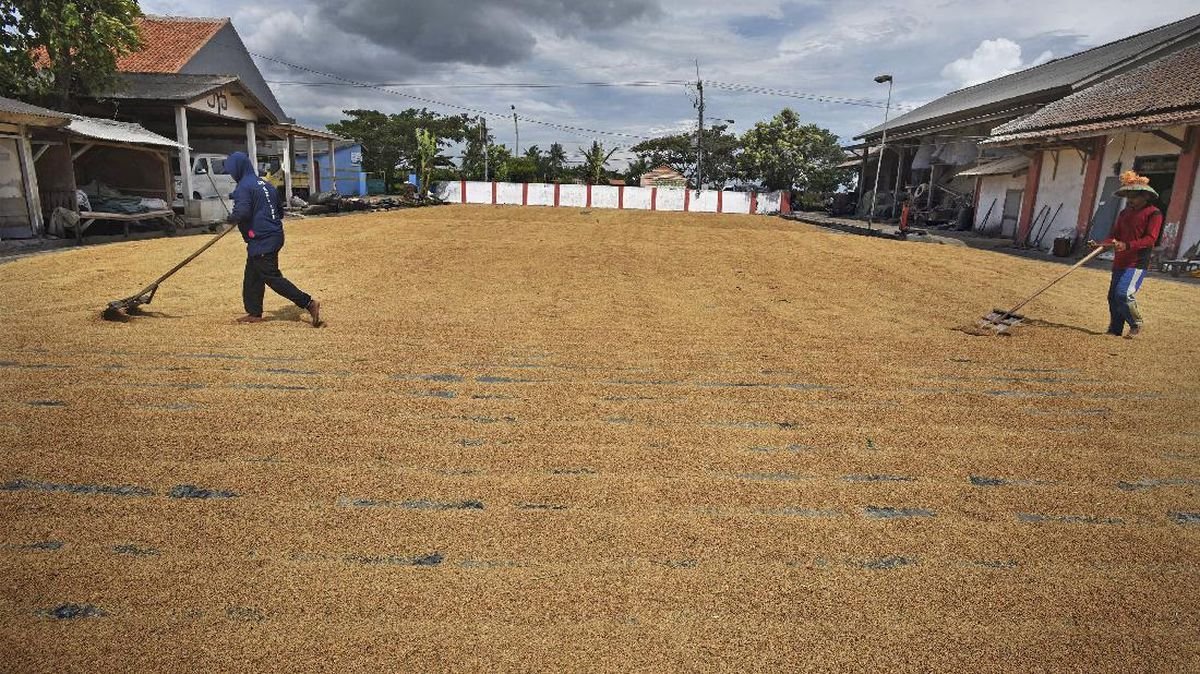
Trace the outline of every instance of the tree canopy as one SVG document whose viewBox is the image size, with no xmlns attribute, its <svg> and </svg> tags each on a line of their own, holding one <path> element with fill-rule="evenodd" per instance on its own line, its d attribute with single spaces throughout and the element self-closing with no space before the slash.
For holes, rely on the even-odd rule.
<svg viewBox="0 0 1200 674">
<path fill-rule="evenodd" d="M 845 173 L 836 167 L 846 159 L 835 134 L 813 124 L 803 124 L 795 111 L 787 107 L 770 120 L 758 123 L 742 136 L 742 149 L 738 163 L 741 170 L 747 178 L 758 181 L 768 190 L 782 189 L 815 192 L 832 191 L 841 185 L 845 178 Z"/>
<path fill-rule="evenodd" d="M 67 109 L 77 95 L 110 88 L 115 83 L 116 63 L 119 58 L 140 48 L 141 43 L 136 21 L 142 14 L 136 0 L 0 0 L 0 91 L 26 99 L 38 101 L 59 109 Z M 45 61 L 40 69 L 36 60 L 44 56 Z"/>
<path fill-rule="evenodd" d="M 424 174 L 471 180 L 484 180 L 486 152 L 487 179 L 516 182 L 550 182 L 575 180 L 600 185 L 615 176 L 635 184 L 643 174 L 661 165 L 668 165 L 686 176 L 693 186 L 696 178 L 695 133 L 681 133 L 644 141 L 630 148 L 635 157 L 621 173 L 610 169 L 608 163 L 619 147 L 606 147 L 598 141 L 578 149 L 579 159 L 572 164 L 562 144 L 555 141 L 546 151 L 533 144 L 516 157 L 507 146 L 495 144 L 484 119 L 460 115 L 442 115 L 428 110 L 411 108 L 392 115 L 373 110 L 346 110 L 347 119 L 328 125 L 330 131 L 362 143 L 364 171 L 382 173 L 391 186 L 395 167 L 424 168 Z M 749 182 L 770 190 L 784 189 L 811 192 L 833 191 L 842 185 L 847 174 L 836 167 L 845 160 L 836 135 L 813 124 L 803 124 L 797 112 L 785 108 L 771 119 L 759 123 L 739 137 L 722 123 L 703 130 L 703 185 L 719 188 L 733 182 Z M 458 143 L 462 159 L 456 166 L 440 152 Z M 419 154 L 418 137 L 426 139 L 424 154 Z M 437 151 L 431 155 L 429 141 L 434 143 Z M 418 128 L 429 135 L 418 136 Z"/>
</svg>

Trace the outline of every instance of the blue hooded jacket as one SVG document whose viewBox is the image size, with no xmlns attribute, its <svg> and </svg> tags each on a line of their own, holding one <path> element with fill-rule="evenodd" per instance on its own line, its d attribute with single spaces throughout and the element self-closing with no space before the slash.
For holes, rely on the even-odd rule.
<svg viewBox="0 0 1200 674">
<path fill-rule="evenodd" d="M 249 257 L 279 252 L 284 244 L 284 232 L 276 189 L 258 177 L 246 154 L 242 152 L 234 152 L 226 159 L 225 166 L 231 176 L 238 184 L 230 196 L 235 203 L 228 221 L 237 224 L 246 243 Z"/>
</svg>

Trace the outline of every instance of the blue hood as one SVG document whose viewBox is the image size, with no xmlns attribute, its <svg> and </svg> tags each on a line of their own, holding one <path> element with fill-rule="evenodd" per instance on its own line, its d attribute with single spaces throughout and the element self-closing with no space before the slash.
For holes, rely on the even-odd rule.
<svg viewBox="0 0 1200 674">
<path fill-rule="evenodd" d="M 225 162 L 225 169 L 235 181 L 240 182 L 245 176 L 249 175 L 254 176 L 256 173 L 248 158 L 247 154 L 243 152 L 234 152 L 228 156 Z"/>
</svg>

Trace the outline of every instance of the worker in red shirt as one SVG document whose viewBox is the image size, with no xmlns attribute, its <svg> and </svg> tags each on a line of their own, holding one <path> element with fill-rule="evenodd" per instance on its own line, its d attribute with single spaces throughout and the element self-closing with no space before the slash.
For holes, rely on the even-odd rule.
<svg viewBox="0 0 1200 674">
<path fill-rule="evenodd" d="M 1126 206 L 1120 213 L 1109 238 L 1099 242 L 1088 242 L 1094 246 L 1112 246 L 1115 252 L 1108 298 L 1110 317 L 1109 334 L 1122 337 L 1125 325 L 1129 324 L 1129 332 L 1123 335 L 1128 339 L 1136 337 L 1142 329 L 1144 320 L 1134 297 L 1141 286 L 1150 263 L 1151 254 L 1163 225 L 1163 213 L 1151 203 L 1159 195 L 1149 184 L 1149 179 L 1127 170 L 1121 177 L 1122 186 L 1114 196 L 1126 198 Z"/>
</svg>

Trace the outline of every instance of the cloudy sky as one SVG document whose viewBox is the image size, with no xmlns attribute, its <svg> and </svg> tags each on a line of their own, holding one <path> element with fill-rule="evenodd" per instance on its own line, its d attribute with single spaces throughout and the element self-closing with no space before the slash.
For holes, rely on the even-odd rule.
<svg viewBox="0 0 1200 674">
<path fill-rule="evenodd" d="M 696 128 L 692 92 L 679 81 L 695 80 L 698 59 L 701 78 L 734 86 L 709 85 L 706 89 L 707 116 L 735 120 L 733 130 L 741 132 L 789 105 L 805 118 L 837 133 L 845 141 L 882 121 L 887 88 L 871 81 L 879 73 L 895 76 L 894 104 L 914 106 L 953 90 L 1183 18 L 1197 11 L 1194 0 L 1163 0 L 1138 6 L 1107 0 L 1011 0 L 985 3 L 974 0 L 791 0 L 421 0 L 287 0 L 142 0 L 147 14 L 229 16 L 251 51 L 358 82 L 393 85 L 390 89 L 446 106 L 371 89 L 337 85 L 335 81 L 269 61 L 259 62 L 285 110 L 304 124 L 318 127 L 340 118 L 342 109 L 369 108 L 395 112 L 414 105 L 454 114 L 465 108 L 497 114 L 489 123 L 499 144 L 514 145 L 511 106 L 520 114 L 520 148 L 561 141 L 570 151 L 597 138 L 609 146 L 629 147 L 643 136 Z M 762 88 L 879 103 L 874 107 L 760 93 Z M 594 86 L 634 81 L 645 86 Z M 572 127 L 566 131 L 540 122 Z"/>
</svg>

